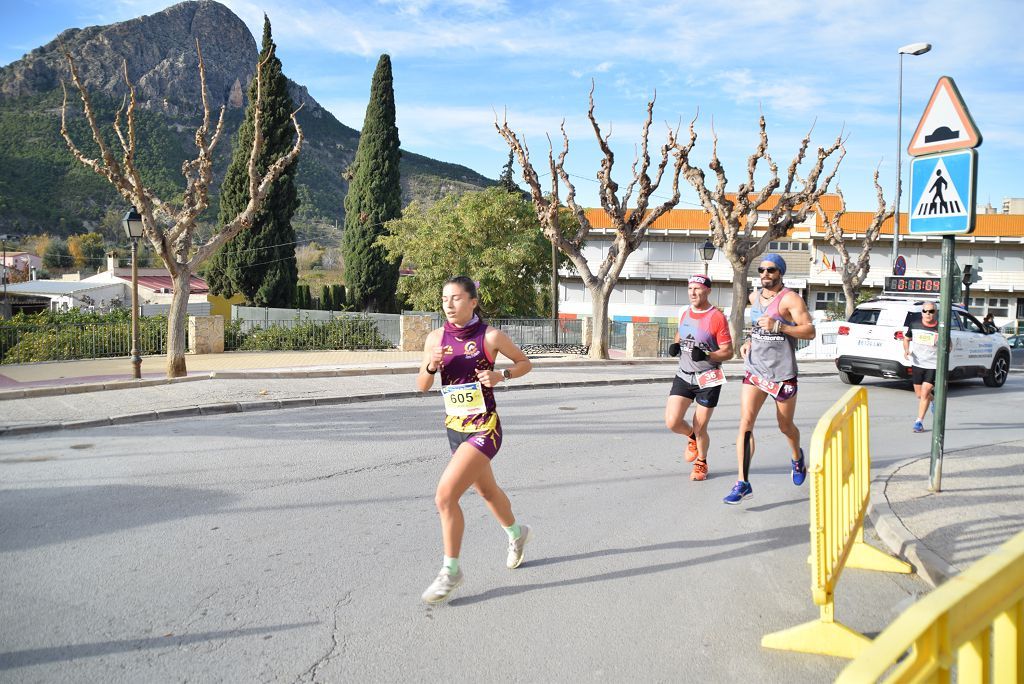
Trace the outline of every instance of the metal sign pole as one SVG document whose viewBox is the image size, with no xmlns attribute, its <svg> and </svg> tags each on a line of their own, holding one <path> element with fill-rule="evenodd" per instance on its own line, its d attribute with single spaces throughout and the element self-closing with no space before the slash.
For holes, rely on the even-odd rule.
<svg viewBox="0 0 1024 684">
<path fill-rule="evenodd" d="M 934 413 L 930 470 L 929 490 L 937 493 L 941 491 L 942 462 L 944 446 L 944 435 L 947 401 L 947 382 L 951 334 L 950 335 L 955 277 L 955 237 L 947 234 L 943 237 L 942 250 L 942 273 L 939 310 L 939 333 L 936 375 L 934 389 Z"/>
</svg>

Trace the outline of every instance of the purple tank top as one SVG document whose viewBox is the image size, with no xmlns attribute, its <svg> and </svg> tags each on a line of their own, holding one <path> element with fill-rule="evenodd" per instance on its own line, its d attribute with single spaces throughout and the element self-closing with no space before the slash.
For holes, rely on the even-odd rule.
<svg viewBox="0 0 1024 684">
<path fill-rule="evenodd" d="M 488 325 L 480 318 L 460 329 L 445 322 L 442 343 L 444 356 L 441 368 L 441 385 L 465 384 L 478 381 L 476 370 L 493 370 L 494 362 L 486 356 L 485 336 Z M 493 388 L 483 386 L 482 390 L 487 414 L 496 410 Z"/>
</svg>

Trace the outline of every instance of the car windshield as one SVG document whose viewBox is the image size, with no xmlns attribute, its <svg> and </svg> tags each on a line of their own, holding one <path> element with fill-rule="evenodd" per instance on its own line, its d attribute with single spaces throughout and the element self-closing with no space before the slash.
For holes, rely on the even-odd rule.
<svg viewBox="0 0 1024 684">
<path fill-rule="evenodd" d="M 864 308 L 857 308 L 849 319 L 850 323 L 865 325 L 872 325 L 907 326 L 915 315 L 913 312 L 904 313 L 901 311 L 890 309 Z"/>
<path fill-rule="evenodd" d="M 873 309 L 859 308 L 854 311 L 849 320 L 850 323 L 854 323 L 866 325 L 876 325 L 880 313 L 880 309 Z"/>
</svg>

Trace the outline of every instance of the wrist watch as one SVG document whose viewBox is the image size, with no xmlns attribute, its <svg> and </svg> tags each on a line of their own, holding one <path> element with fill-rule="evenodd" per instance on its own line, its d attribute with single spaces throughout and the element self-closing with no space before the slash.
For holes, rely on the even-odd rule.
<svg viewBox="0 0 1024 684">
<path fill-rule="evenodd" d="M 503 380 L 511 380 L 512 378 L 511 374 L 510 369 L 506 368 L 501 371 L 502 376 Z"/>
</svg>

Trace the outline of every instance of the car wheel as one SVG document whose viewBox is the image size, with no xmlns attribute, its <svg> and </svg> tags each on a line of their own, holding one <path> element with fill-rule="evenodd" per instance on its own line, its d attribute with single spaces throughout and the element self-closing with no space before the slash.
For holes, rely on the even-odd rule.
<svg viewBox="0 0 1024 684">
<path fill-rule="evenodd" d="M 1008 376 L 1009 368 L 1009 360 L 1006 354 L 998 354 L 994 360 L 991 369 L 984 377 L 984 382 L 986 386 L 996 388 L 1003 386 Z"/>
<path fill-rule="evenodd" d="M 839 371 L 839 378 L 844 384 L 853 385 L 859 385 L 862 381 L 864 376 L 862 374 L 858 374 L 841 371 Z"/>
</svg>

